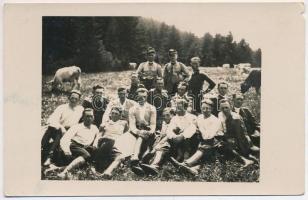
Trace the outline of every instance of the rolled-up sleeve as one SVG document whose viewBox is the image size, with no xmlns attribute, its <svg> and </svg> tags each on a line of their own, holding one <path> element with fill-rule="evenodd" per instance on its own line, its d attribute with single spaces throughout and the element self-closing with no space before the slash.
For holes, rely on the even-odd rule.
<svg viewBox="0 0 308 200">
<path fill-rule="evenodd" d="M 60 141 L 60 145 L 61 149 L 65 152 L 69 152 L 70 150 L 71 139 L 74 137 L 77 132 L 78 128 L 78 125 L 74 125 L 76 126 L 71 127 L 61 139 Z"/>
<path fill-rule="evenodd" d="M 57 129 L 59 129 L 61 126 L 60 121 L 62 113 L 64 108 L 63 106 L 60 106 L 55 109 L 55 110 L 50 116 L 48 120 L 48 125 Z"/>
</svg>

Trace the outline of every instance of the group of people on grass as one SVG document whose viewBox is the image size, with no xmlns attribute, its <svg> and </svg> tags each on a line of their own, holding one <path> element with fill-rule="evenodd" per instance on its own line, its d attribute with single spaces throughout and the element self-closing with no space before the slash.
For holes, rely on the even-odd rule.
<svg viewBox="0 0 308 200">
<path fill-rule="evenodd" d="M 41 144 L 42 165 L 45 173 L 57 169 L 61 169 L 57 176 L 64 178 L 74 169 L 86 163 L 91 163 L 93 173 L 108 179 L 112 178 L 113 172 L 124 160 L 128 160 L 129 168 L 136 174 L 140 176 L 149 175 L 158 175 L 164 164 L 169 161 L 177 168 L 190 174 L 197 176 L 203 163 L 217 159 L 222 160 L 235 158 L 245 167 L 254 163 L 258 164 L 260 140 L 260 126 L 248 108 L 242 107 L 244 100 L 243 95 L 239 93 L 233 94 L 231 98 L 228 92 L 229 84 L 225 81 L 217 83 L 218 95 L 214 96 L 206 95 L 217 86 L 207 75 L 199 71 L 200 58 L 196 57 L 191 58 L 192 75 L 184 64 L 177 61 L 178 55 L 176 50 L 170 48 L 169 53 L 170 62 L 163 67 L 154 61 L 156 52 L 154 48 L 147 48 L 147 61 L 140 64 L 136 72 L 131 74 L 131 84 L 129 88 L 121 87 L 117 88 L 118 98 L 112 101 L 106 96 L 104 86 L 98 84 L 94 86 L 92 96 L 86 98 L 79 104 L 82 95 L 79 90 L 72 90 L 69 95 L 68 102 L 56 108 L 49 118 L 47 128 L 44 133 Z M 202 89 L 207 81 L 207 89 Z"/>
</svg>

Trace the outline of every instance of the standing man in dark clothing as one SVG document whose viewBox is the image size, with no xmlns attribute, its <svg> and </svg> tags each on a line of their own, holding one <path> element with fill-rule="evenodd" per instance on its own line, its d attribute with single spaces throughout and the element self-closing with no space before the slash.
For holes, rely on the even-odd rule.
<svg viewBox="0 0 308 200">
<path fill-rule="evenodd" d="M 136 92 L 139 87 L 140 83 L 139 79 L 138 78 L 138 74 L 135 72 L 133 72 L 131 76 L 131 85 L 129 89 L 127 89 L 127 98 L 131 100 L 135 100 L 136 102 L 137 93 L 138 92 Z"/>
<path fill-rule="evenodd" d="M 168 92 L 169 95 L 173 95 L 175 94 L 179 83 L 182 81 L 188 82 L 190 78 L 190 74 L 186 66 L 182 63 L 177 61 L 178 55 L 177 51 L 173 49 L 170 49 L 168 53 L 170 61 L 170 62 L 165 65 L 164 70 L 163 78 L 164 80 L 165 88 Z"/>
<path fill-rule="evenodd" d="M 191 64 L 193 71 L 193 73 L 189 81 L 189 93 L 193 98 L 193 105 L 195 105 L 193 109 L 193 111 L 196 111 L 197 113 L 201 113 L 200 104 L 203 97 L 203 94 L 205 94 L 209 92 L 216 86 L 215 82 L 210 79 L 206 74 L 202 73 L 199 72 L 200 60 L 200 58 L 198 57 L 193 57 L 191 60 Z M 204 91 L 203 90 L 204 81 L 205 81 L 209 84 L 208 88 Z"/>
<path fill-rule="evenodd" d="M 148 98 L 148 102 L 156 108 L 157 115 L 156 116 L 156 130 L 161 130 L 162 122 L 163 122 L 162 115 L 163 111 L 167 106 L 170 100 L 167 91 L 163 89 L 164 87 L 164 82 L 162 78 L 157 78 L 156 83 L 156 88 L 150 90 L 149 93 Z"/>
<path fill-rule="evenodd" d="M 91 97 L 89 97 L 85 98 L 82 104 L 83 107 L 85 108 L 89 108 L 93 109 L 94 113 L 94 123 L 98 129 L 102 121 L 102 117 L 106 109 L 109 102 L 109 100 L 105 97 L 104 96 L 104 89 L 102 86 L 98 85 L 97 85 L 93 87 L 93 93 Z"/>
<path fill-rule="evenodd" d="M 156 81 L 156 80 L 158 77 L 162 77 L 162 70 L 161 65 L 155 62 L 154 61 L 156 54 L 155 49 L 151 47 L 150 46 L 147 50 L 147 61 L 140 64 L 137 70 L 137 73 L 140 81 L 145 87 L 148 91 L 149 90 L 156 87 L 154 85 Z"/>
</svg>

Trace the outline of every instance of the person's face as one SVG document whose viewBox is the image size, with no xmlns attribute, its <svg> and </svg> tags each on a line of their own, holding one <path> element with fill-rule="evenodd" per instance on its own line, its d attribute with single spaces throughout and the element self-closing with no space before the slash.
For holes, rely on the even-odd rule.
<svg viewBox="0 0 308 200">
<path fill-rule="evenodd" d="M 180 87 L 178 89 L 178 93 L 181 97 L 182 96 L 184 95 L 186 91 L 186 87 L 184 86 Z"/>
<path fill-rule="evenodd" d="M 191 62 L 192 69 L 195 71 L 198 70 L 199 66 L 199 62 L 193 61 L 195 62 Z"/>
<path fill-rule="evenodd" d="M 212 108 L 209 104 L 203 103 L 201 107 L 201 110 L 204 115 L 209 116 L 211 114 Z"/>
<path fill-rule="evenodd" d="M 156 87 L 158 90 L 162 90 L 164 88 L 164 84 L 163 80 L 159 80 L 158 82 L 157 80 Z"/>
<path fill-rule="evenodd" d="M 220 106 L 220 110 L 227 116 L 229 116 L 231 113 L 231 109 L 230 104 L 226 102 L 227 103 L 221 103 Z"/>
<path fill-rule="evenodd" d="M 137 76 L 132 76 L 131 78 L 131 82 L 134 86 L 135 85 L 139 84 L 139 80 Z"/>
<path fill-rule="evenodd" d="M 170 61 L 173 63 L 177 61 L 178 55 L 176 54 L 171 54 L 170 56 L 169 54 Z"/>
<path fill-rule="evenodd" d="M 181 113 L 186 111 L 186 109 L 184 103 L 180 102 L 179 101 L 176 105 L 176 112 L 181 112 Z"/>
<path fill-rule="evenodd" d="M 118 121 L 120 119 L 121 115 L 119 111 L 114 109 L 112 109 L 110 116 L 111 120 L 116 121 Z"/>
<path fill-rule="evenodd" d="M 155 53 L 149 53 L 147 56 L 148 61 L 153 62 L 155 58 Z"/>
<path fill-rule="evenodd" d="M 164 112 L 163 115 L 163 119 L 167 124 L 170 123 L 171 119 L 171 114 L 167 112 Z"/>
<path fill-rule="evenodd" d="M 238 97 L 240 98 L 235 98 L 234 101 L 234 106 L 238 108 L 240 108 L 242 106 L 243 102 L 243 98 L 242 98 Z"/>
<path fill-rule="evenodd" d="M 147 94 L 145 92 L 142 92 L 138 93 L 138 102 L 140 105 L 144 105 L 147 99 Z"/>
<path fill-rule="evenodd" d="M 228 90 L 228 85 L 226 84 L 220 84 L 218 88 L 218 90 L 219 94 L 223 96 L 227 94 Z"/>
<path fill-rule="evenodd" d="M 104 89 L 103 88 L 99 88 L 94 91 L 94 96 L 97 96 L 102 97 L 104 93 Z"/>
<path fill-rule="evenodd" d="M 72 105 L 76 105 L 78 103 L 79 99 L 80 98 L 78 94 L 74 93 L 72 93 L 69 98 L 70 104 Z"/>
<path fill-rule="evenodd" d="M 87 126 L 88 125 L 92 124 L 94 120 L 94 116 L 92 111 L 86 111 L 84 114 L 84 122 Z"/>
<path fill-rule="evenodd" d="M 119 99 L 123 99 L 122 100 L 126 98 L 126 93 L 123 89 L 123 91 L 118 92 L 118 95 Z"/>
</svg>

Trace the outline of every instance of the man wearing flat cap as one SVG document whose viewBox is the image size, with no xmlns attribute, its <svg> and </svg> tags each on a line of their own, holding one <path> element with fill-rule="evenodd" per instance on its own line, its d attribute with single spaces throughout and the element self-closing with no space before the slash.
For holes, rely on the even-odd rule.
<svg viewBox="0 0 308 200">
<path fill-rule="evenodd" d="M 154 83 L 155 84 L 157 77 L 162 77 L 162 70 L 161 65 L 155 62 L 154 61 L 156 53 L 154 48 L 150 47 L 147 50 L 147 61 L 140 64 L 137 70 L 137 73 L 141 83 L 144 85 L 147 90 L 151 90 L 150 89 L 155 87 Z"/>
<path fill-rule="evenodd" d="M 188 70 L 186 66 L 182 63 L 177 61 L 178 55 L 177 51 L 173 49 L 170 49 L 168 53 L 170 61 L 170 62 L 165 65 L 164 70 L 163 79 L 164 77 L 165 88 L 168 92 L 169 95 L 174 95 L 177 89 L 177 85 L 182 81 L 188 82 L 190 78 L 190 75 Z"/>
<path fill-rule="evenodd" d="M 83 102 L 82 105 L 84 108 L 90 108 L 94 110 L 94 124 L 99 128 L 100 125 L 102 121 L 102 118 L 104 114 L 108 104 L 109 104 L 109 99 L 103 94 L 105 93 L 104 89 L 105 88 L 100 85 L 97 85 L 93 86 L 92 94 L 90 97 L 86 97 Z"/>
<path fill-rule="evenodd" d="M 82 117 L 82 114 L 84 109 L 82 106 L 78 105 L 81 95 L 80 91 L 76 90 L 71 90 L 69 97 L 69 102 L 65 104 L 58 106 L 55 110 L 50 116 L 48 120 L 48 127 L 41 141 L 41 153 L 42 161 L 45 166 L 49 166 L 51 163 L 54 156 L 54 152 L 56 151 L 59 146 L 61 137 L 66 133 L 68 129 L 79 122 Z M 50 145 L 50 139 L 53 139 L 53 143 Z"/>
<path fill-rule="evenodd" d="M 201 74 L 199 70 L 200 62 L 201 61 L 199 57 L 195 57 L 191 58 L 191 64 L 193 71 L 193 73 L 189 81 L 189 95 L 193 97 L 194 103 L 193 102 L 194 108 L 192 109 L 198 113 L 202 112 L 201 111 L 200 109 L 201 103 L 200 103 L 203 97 L 203 95 L 211 91 L 216 85 L 214 81 L 209 78 L 206 74 L 202 73 Z M 204 82 L 208 82 L 208 86 L 206 90 L 204 92 L 203 89 Z"/>
</svg>

